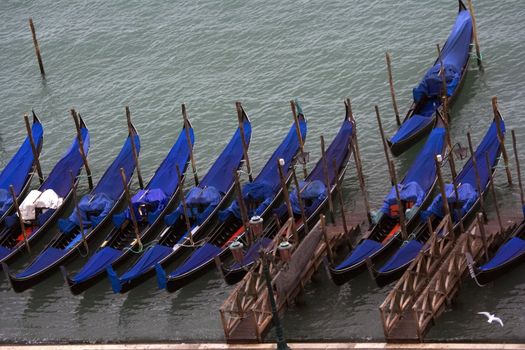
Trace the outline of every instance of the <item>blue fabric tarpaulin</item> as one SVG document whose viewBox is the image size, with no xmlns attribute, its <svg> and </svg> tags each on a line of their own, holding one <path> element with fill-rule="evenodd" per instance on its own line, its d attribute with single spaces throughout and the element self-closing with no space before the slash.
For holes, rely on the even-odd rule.
<svg viewBox="0 0 525 350">
<path fill-rule="evenodd" d="M 94 275 L 104 270 L 106 266 L 110 264 L 123 254 L 123 251 L 119 250 L 109 247 L 104 247 L 96 252 L 82 268 L 72 279 L 75 283 L 80 283 L 90 278 Z"/>
<path fill-rule="evenodd" d="M 461 210 L 461 216 L 467 213 L 470 208 L 474 205 L 478 197 L 478 194 L 475 188 L 469 183 L 463 183 L 458 188 L 459 202 Z M 438 194 L 434 199 L 428 209 L 424 212 L 423 217 L 426 218 L 433 214 L 440 218 L 444 217 L 442 198 L 441 194 Z M 455 193 L 454 186 L 450 183 L 445 185 L 447 201 L 452 205 L 458 202 Z M 455 223 L 459 220 L 458 213 L 451 208 Z"/>
<path fill-rule="evenodd" d="M 157 262 L 161 260 L 167 256 L 172 252 L 172 248 L 159 244 L 157 244 L 142 254 L 137 262 L 127 271 L 120 277 L 121 282 L 125 282 L 131 280 L 140 275 L 144 272 L 148 270 Z"/>
<path fill-rule="evenodd" d="M 400 198 L 402 201 L 415 203 L 413 204 L 419 208 L 422 204 L 426 195 L 426 193 L 420 186 L 417 182 L 413 181 L 405 184 L 398 184 L 397 186 L 400 193 Z M 381 211 L 386 214 L 390 214 L 390 205 L 397 205 L 397 196 L 396 192 L 395 187 L 392 187 L 390 193 L 385 197 Z"/>
<path fill-rule="evenodd" d="M 381 267 L 378 271 L 384 273 L 394 270 L 406 264 L 411 261 L 416 257 L 423 247 L 423 244 L 417 240 L 410 240 L 400 248 L 397 251 L 388 261 L 388 262 Z"/>
<path fill-rule="evenodd" d="M 503 245 L 499 249 L 493 258 L 484 265 L 480 266 L 480 270 L 489 270 L 497 267 L 502 264 L 523 254 L 525 254 L 525 240 L 518 237 L 513 237 Z"/>
<path fill-rule="evenodd" d="M 344 261 L 339 264 L 335 269 L 342 269 L 346 268 L 363 261 L 377 251 L 382 247 L 381 243 L 377 242 L 378 241 L 370 240 L 366 239 L 361 242 Z"/>
<path fill-rule="evenodd" d="M 169 277 L 176 277 L 182 275 L 187 272 L 193 269 L 198 267 L 207 261 L 212 257 L 217 256 L 222 250 L 218 247 L 214 245 L 209 243 L 205 243 L 202 247 L 200 247 L 185 261 L 174 271 L 170 275 Z"/>
<path fill-rule="evenodd" d="M 58 249 L 53 247 L 49 247 L 43 251 L 25 270 L 20 273 L 16 275 L 16 278 L 24 278 L 38 272 L 57 260 L 65 254 L 67 250 Z"/>
</svg>

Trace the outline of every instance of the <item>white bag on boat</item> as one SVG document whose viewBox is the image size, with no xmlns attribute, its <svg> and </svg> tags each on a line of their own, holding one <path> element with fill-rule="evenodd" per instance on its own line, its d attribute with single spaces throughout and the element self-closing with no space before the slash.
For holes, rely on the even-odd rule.
<svg viewBox="0 0 525 350">
<path fill-rule="evenodd" d="M 36 218 L 35 206 L 35 202 L 37 199 L 41 194 L 41 192 L 37 190 L 31 190 L 20 205 L 19 207 L 22 218 L 24 221 L 28 221 L 35 220 Z"/>
<path fill-rule="evenodd" d="M 63 199 L 56 194 L 52 189 L 47 189 L 49 190 L 44 191 L 36 201 L 35 204 L 36 208 L 41 208 L 43 213 L 44 212 L 48 209 L 56 209 L 62 204 L 63 200 Z"/>
</svg>

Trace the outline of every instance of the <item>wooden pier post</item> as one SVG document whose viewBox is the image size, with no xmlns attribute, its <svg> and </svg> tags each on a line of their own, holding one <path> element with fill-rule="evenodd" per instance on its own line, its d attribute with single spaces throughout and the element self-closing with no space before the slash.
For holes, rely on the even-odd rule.
<svg viewBox="0 0 525 350">
<path fill-rule="evenodd" d="M 475 169 L 476 181 L 476 185 L 479 196 L 480 203 L 480 207 L 483 214 L 484 220 L 487 221 L 487 217 L 485 209 L 484 200 L 483 196 L 481 195 L 482 191 L 479 172 L 479 169 L 477 165 L 477 162 L 472 143 L 470 132 L 467 132 L 467 138 L 469 146 L 469 149 L 474 169 Z"/>
<path fill-rule="evenodd" d="M 334 265 L 334 257 L 329 241 L 326 226 L 326 219 L 325 215 L 321 214 L 320 217 L 321 228 L 323 236 L 327 249 L 327 253 L 328 259 L 331 265 Z"/>
<path fill-rule="evenodd" d="M 297 195 L 300 207 L 303 224 L 305 228 L 303 236 L 305 236 L 308 234 L 309 230 L 307 219 L 301 192 L 302 192 L 297 177 L 294 166 L 293 168 L 292 166 L 292 175 L 297 193 Z M 303 237 L 299 237 L 300 239 Z"/>
<path fill-rule="evenodd" d="M 82 135 L 81 136 L 80 123 L 79 118 L 75 109 L 71 109 L 70 112 L 75 124 L 77 134 L 77 138 L 79 146 L 79 151 L 82 157 L 88 180 L 89 188 L 91 190 L 94 188 L 93 184 L 91 171 L 88 162 L 87 157 L 84 151 Z"/>
<path fill-rule="evenodd" d="M 345 235 L 347 235 L 349 231 L 348 226 L 346 220 L 346 214 L 344 206 L 344 200 L 342 190 L 342 184 L 339 178 L 337 176 L 336 178 L 336 184 L 335 184 L 338 196 L 341 214 L 342 224 L 343 224 L 343 228 Z M 335 173 L 337 173 L 337 164 L 335 158 L 333 160 L 333 168 Z"/>
<path fill-rule="evenodd" d="M 442 96 L 443 106 L 442 106 L 446 120 L 448 121 L 449 120 L 448 115 L 448 95 L 445 68 L 442 60 L 441 49 L 439 44 L 436 44 L 437 48 L 438 56 L 438 60 L 440 64 L 440 73 L 439 71 L 442 81 Z"/>
<path fill-rule="evenodd" d="M 511 130 L 512 135 L 512 139 L 514 155 L 516 163 L 516 168 L 518 180 L 518 184 L 519 186 L 521 203 L 522 207 L 525 207 L 525 198 L 522 183 L 521 176 L 520 163 L 517 150 L 516 141 L 515 131 Z M 525 216 L 525 211 L 524 214 Z"/>
<path fill-rule="evenodd" d="M 401 236 L 404 241 L 408 239 L 407 230 L 406 232 L 405 211 L 405 207 L 401 199 L 396 176 L 395 167 L 393 161 L 391 161 L 390 168 L 390 175 L 394 183 L 395 192 L 398 205 L 399 218 L 401 229 Z"/>
<path fill-rule="evenodd" d="M 44 180 L 39 159 L 39 153 L 34 140 L 32 133 L 32 129 L 30 125 L 29 120 L 27 113 L 24 113 L 24 120 L 28 137 L 31 147 L 34 159 L 35 165 L 39 179 L 40 184 L 42 184 Z"/>
<path fill-rule="evenodd" d="M 249 223 L 248 212 L 243 198 L 242 189 L 239 178 L 239 172 L 234 170 L 235 185 L 235 189 L 237 196 L 237 200 L 241 215 L 241 219 L 246 232 L 249 233 L 245 236 L 247 236 L 248 245 L 251 245 L 253 242 L 253 238 L 251 233 L 251 229 Z"/>
<path fill-rule="evenodd" d="M 29 20 L 29 24 L 32 35 L 32 38 L 39 67 L 42 76 L 45 80 L 45 72 L 41 55 L 39 44 L 36 36 L 36 32 L 35 27 L 33 23 L 32 17 L 30 17 Z"/>
<path fill-rule="evenodd" d="M 295 237 L 297 237 L 297 233 L 295 225 L 294 215 L 290 200 L 289 193 L 286 182 L 283 173 L 283 171 L 281 162 L 282 160 L 284 164 L 284 159 L 277 159 L 277 163 L 279 176 L 285 202 L 285 203 L 287 207 L 288 215 L 291 221 L 291 228 L 293 233 Z"/>
<path fill-rule="evenodd" d="M 389 167 L 389 174 L 391 174 L 390 165 L 390 158 L 387 144 L 384 133 L 380 116 L 379 110 L 377 105 L 374 106 L 378 124 L 381 137 L 385 155 L 388 167 Z M 393 179 L 391 178 L 392 186 L 393 184 Z"/>
<path fill-rule="evenodd" d="M 499 207 L 495 190 L 493 173 L 492 172 L 492 167 L 491 167 L 488 153 L 489 152 L 485 153 L 486 166 L 488 171 L 489 177 L 489 183 L 491 192 L 493 199 L 497 217 L 499 228 L 500 226 L 500 232 L 503 232 L 504 228 L 502 222 Z"/>
<path fill-rule="evenodd" d="M 394 111 L 396 119 L 397 125 L 400 126 L 401 124 L 400 116 L 398 110 L 398 108 L 395 95 L 394 85 L 393 81 L 391 65 L 391 60 L 390 56 L 388 52 L 385 53 L 385 54 L 387 65 L 388 74 L 390 90 L 392 101 Z"/>
<path fill-rule="evenodd" d="M 187 106 L 183 103 L 181 106 L 184 124 L 185 132 L 186 137 L 189 150 L 190 159 L 194 178 L 194 182 L 195 186 L 199 186 L 199 181 L 194 157 L 193 146 L 191 142 L 190 131 L 191 125 L 187 116 L 186 107 Z"/>
<path fill-rule="evenodd" d="M 243 150 L 248 176 L 250 182 L 253 182 L 253 177 L 252 175 L 250 162 L 248 152 L 248 145 L 246 141 L 244 130 L 243 117 L 244 111 L 240 102 L 236 101 L 236 107 L 239 126 L 240 131 Z"/>
<path fill-rule="evenodd" d="M 128 106 L 125 106 L 125 110 L 127 122 L 128 131 L 131 136 L 130 141 L 131 141 L 132 149 L 133 156 L 136 168 L 139 185 L 140 189 L 144 189 L 144 185 L 139 162 L 138 154 L 133 134 L 131 118 L 131 114 Z"/>
<path fill-rule="evenodd" d="M 77 194 L 77 189 L 78 185 L 75 181 L 75 177 L 72 171 L 70 169 L 70 174 L 72 190 L 73 200 L 75 208 L 77 215 L 77 219 L 79 223 L 79 228 L 81 232 L 83 244 L 85 249 L 86 249 L 87 255 L 89 252 L 89 247 L 87 243 L 85 235 L 83 222 L 82 217 L 79 206 Z"/>
<path fill-rule="evenodd" d="M 130 216 L 134 230 L 134 231 L 136 238 L 136 243 L 137 243 L 139 247 L 139 251 L 142 251 L 143 246 L 140 237 L 138 223 L 135 214 L 128 185 L 128 181 L 127 181 L 125 173 L 124 168 L 120 168 L 121 178 L 123 185 L 124 190 L 128 204 L 128 208 L 130 212 Z"/>
<path fill-rule="evenodd" d="M 452 184 L 454 189 L 454 193 L 456 198 L 453 209 L 458 213 L 458 216 L 461 234 L 462 233 L 464 232 L 463 217 L 461 211 L 461 206 L 458 188 L 456 181 L 457 176 L 454 159 L 453 156 L 452 148 L 450 148 L 450 151 L 448 155 L 449 165 L 451 169 L 452 180 Z"/>
<path fill-rule="evenodd" d="M 322 134 L 320 137 L 321 143 L 321 147 L 323 167 L 323 171 L 325 179 L 325 184 L 327 192 L 330 218 L 332 223 L 335 224 L 334 208 L 333 205 L 331 190 L 331 184 L 329 176 L 328 166 L 328 162 L 326 158 L 325 145 L 324 138 Z M 334 169 L 334 176 L 337 177 L 337 173 L 335 173 L 336 169 Z"/>
<path fill-rule="evenodd" d="M 488 247 L 485 229 L 484 225 L 483 214 L 478 212 L 476 215 L 476 218 L 482 241 L 485 259 L 485 261 L 488 261 L 489 257 L 488 256 Z"/>
<path fill-rule="evenodd" d="M 186 229 L 188 233 L 188 237 L 191 245 L 193 245 L 193 239 L 191 231 L 191 226 L 188 214 L 185 194 L 184 193 L 184 188 L 185 178 L 182 174 L 177 164 L 176 168 L 178 179 L 180 191 L 179 190 L 180 195 L 180 199 L 183 209 L 183 215 L 185 222 Z"/>
<path fill-rule="evenodd" d="M 30 255 L 31 253 L 30 247 L 29 245 L 27 235 L 25 228 L 25 225 L 21 214 L 16 195 L 13 185 L 10 185 L 10 190 L 13 202 L 14 207 L 19 219 L 19 222 L 22 233 L 27 250 Z"/>
<path fill-rule="evenodd" d="M 372 223 L 372 219 L 370 206 L 363 173 L 362 165 L 360 162 L 359 150 L 357 140 L 357 135 L 355 135 L 353 144 L 348 147 L 353 147 L 354 161 L 355 161 L 357 176 L 359 181 L 360 189 L 362 194 L 368 221 L 369 225 L 373 224 Z"/>
<path fill-rule="evenodd" d="M 504 136 L 501 129 L 501 116 L 498 107 L 497 101 L 497 97 L 495 95 L 492 99 L 492 105 L 494 114 L 494 118 L 496 122 L 498 137 L 498 141 L 499 141 L 504 161 L 508 184 L 512 186 L 512 179 L 509 164 L 508 156 L 504 142 Z"/>
<path fill-rule="evenodd" d="M 442 198 L 443 207 L 445 214 L 445 216 L 449 216 L 451 219 L 447 221 L 449 233 L 451 234 L 451 237 L 454 237 L 452 218 L 450 211 L 446 194 L 446 190 L 445 185 L 442 174 L 441 169 L 442 162 L 441 155 L 436 155 L 435 160 L 438 179 L 440 190 L 440 191 Z"/>
<path fill-rule="evenodd" d="M 295 129 L 298 137 L 300 149 L 301 154 L 300 155 L 302 158 L 303 178 L 306 180 L 307 176 L 306 155 L 304 151 L 304 141 L 301 133 L 298 116 L 297 113 L 297 108 L 295 101 L 291 100 L 290 103 L 293 116 L 294 119 Z"/>
<path fill-rule="evenodd" d="M 477 33 L 477 27 L 475 15 L 474 10 L 472 3 L 472 0 L 467 0 L 468 8 L 471 16 L 473 28 L 473 35 L 475 46 L 477 62 L 479 67 L 482 72 L 483 70 L 482 61 L 480 49 L 479 41 Z"/>
</svg>

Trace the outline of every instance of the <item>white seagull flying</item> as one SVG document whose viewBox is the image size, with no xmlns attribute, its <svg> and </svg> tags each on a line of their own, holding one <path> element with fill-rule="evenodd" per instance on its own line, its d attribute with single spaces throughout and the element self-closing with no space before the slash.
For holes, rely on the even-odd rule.
<svg viewBox="0 0 525 350">
<path fill-rule="evenodd" d="M 499 322 L 499 323 L 503 328 L 503 323 L 501 319 L 500 318 L 495 316 L 495 314 L 491 314 L 488 312 L 478 312 L 478 314 L 485 315 L 488 319 L 487 323 L 491 323 L 494 321 Z"/>
</svg>

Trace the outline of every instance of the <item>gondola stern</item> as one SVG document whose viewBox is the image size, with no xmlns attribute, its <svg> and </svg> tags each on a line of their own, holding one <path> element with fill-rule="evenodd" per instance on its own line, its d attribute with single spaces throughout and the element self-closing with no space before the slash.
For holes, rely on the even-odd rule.
<svg viewBox="0 0 525 350">
<path fill-rule="evenodd" d="M 20 293 L 30 288 L 31 284 L 27 283 L 26 284 L 26 279 L 20 279 L 15 276 L 11 271 L 9 267 L 6 262 L 2 262 L 1 265 L 7 280 L 11 289 L 17 293 Z"/>
</svg>

